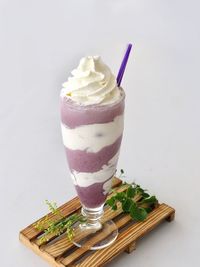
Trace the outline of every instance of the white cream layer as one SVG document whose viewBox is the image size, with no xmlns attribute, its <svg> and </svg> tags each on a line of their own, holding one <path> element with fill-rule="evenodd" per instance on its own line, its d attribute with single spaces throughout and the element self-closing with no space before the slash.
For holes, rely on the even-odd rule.
<svg viewBox="0 0 200 267">
<path fill-rule="evenodd" d="M 118 162 L 119 151 L 118 151 L 113 158 L 111 158 L 107 165 L 103 165 L 101 170 L 92 173 L 84 172 L 78 172 L 74 170 L 71 174 L 71 176 L 75 185 L 77 185 L 81 187 L 86 187 L 91 186 L 91 185 L 96 183 L 100 183 L 104 182 L 110 178 L 115 174 L 116 170 L 117 160 Z"/>
<path fill-rule="evenodd" d="M 112 178 L 110 179 L 103 184 L 103 193 L 104 195 L 108 194 L 108 193 L 110 190 L 112 186 Z"/>
<path fill-rule="evenodd" d="M 123 131 L 123 115 L 118 115 L 120 116 L 116 116 L 112 122 L 84 125 L 77 127 L 73 129 L 67 128 L 65 125 L 61 124 L 62 133 L 63 139 L 64 146 L 72 150 L 86 150 L 84 151 L 95 153 L 99 151 L 104 147 L 108 146 L 114 143 L 121 135 Z"/>
</svg>

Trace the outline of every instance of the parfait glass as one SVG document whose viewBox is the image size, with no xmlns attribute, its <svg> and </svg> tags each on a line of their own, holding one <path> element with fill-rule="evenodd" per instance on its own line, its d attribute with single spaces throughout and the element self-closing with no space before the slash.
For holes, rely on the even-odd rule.
<svg viewBox="0 0 200 267">
<path fill-rule="evenodd" d="M 77 103 L 66 97 L 61 97 L 61 125 L 63 141 L 70 173 L 82 206 L 81 212 L 86 218 L 85 223 L 76 223 L 74 226 L 74 237 L 72 241 L 77 247 L 86 247 L 92 250 L 104 248 L 111 244 L 116 240 L 118 233 L 117 227 L 114 222 L 104 215 L 104 206 L 108 193 L 111 189 L 113 176 L 115 175 L 123 131 L 124 117 L 124 104 L 125 94 L 121 87 L 121 98 L 115 103 L 103 105 L 89 105 L 85 106 Z"/>
</svg>

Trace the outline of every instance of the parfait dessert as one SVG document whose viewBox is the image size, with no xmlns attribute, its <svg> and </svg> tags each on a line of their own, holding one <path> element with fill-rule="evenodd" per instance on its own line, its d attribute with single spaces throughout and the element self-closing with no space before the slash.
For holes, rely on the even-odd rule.
<svg viewBox="0 0 200 267">
<path fill-rule="evenodd" d="M 77 68 L 72 71 L 72 75 L 63 85 L 60 98 L 61 104 L 61 125 L 63 141 L 71 176 L 82 206 L 82 214 L 88 218 L 85 228 L 79 225 L 79 230 L 90 229 L 93 233 L 106 228 L 106 224 L 102 224 L 100 219 L 103 213 L 103 207 L 109 190 L 111 189 L 112 179 L 116 171 L 117 164 L 123 132 L 124 112 L 124 102 L 125 94 L 122 88 L 117 85 L 116 79 L 107 65 L 105 65 L 99 56 L 89 56 L 81 59 Z M 90 249 L 96 249 L 104 247 L 116 240 L 117 232 L 116 227 L 110 226 L 114 222 L 107 222 L 107 229 L 109 224 L 111 236 L 100 244 L 96 244 Z M 78 241 L 75 245 L 82 246 L 84 242 Z"/>
</svg>

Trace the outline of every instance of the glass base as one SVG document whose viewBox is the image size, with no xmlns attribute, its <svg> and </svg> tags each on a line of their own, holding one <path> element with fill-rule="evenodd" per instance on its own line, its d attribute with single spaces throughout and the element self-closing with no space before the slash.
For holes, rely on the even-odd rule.
<svg viewBox="0 0 200 267">
<path fill-rule="evenodd" d="M 87 224 L 77 223 L 74 227 L 74 237 L 72 241 L 77 247 L 83 247 L 87 249 L 88 250 L 97 250 L 102 249 L 112 244 L 116 239 L 118 235 L 118 230 L 115 224 L 112 220 L 111 220 L 102 224 L 100 229 L 97 230 L 92 228 L 88 228 Z"/>
<path fill-rule="evenodd" d="M 97 209 L 87 209 L 83 207 L 82 209 L 82 213 L 87 219 L 87 221 L 83 223 L 77 222 L 73 227 L 74 237 L 72 241 L 77 247 L 81 247 L 86 249 L 89 250 L 97 250 L 102 249 L 112 244 L 116 239 L 118 235 L 118 230 L 116 224 L 111 220 L 106 221 L 106 219 L 102 216 L 103 214 L 103 207 L 101 207 Z"/>
</svg>

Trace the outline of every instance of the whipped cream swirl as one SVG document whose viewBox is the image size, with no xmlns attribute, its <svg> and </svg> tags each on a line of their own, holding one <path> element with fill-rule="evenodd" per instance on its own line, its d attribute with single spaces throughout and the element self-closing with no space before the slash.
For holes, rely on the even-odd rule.
<svg viewBox="0 0 200 267">
<path fill-rule="evenodd" d="M 68 78 L 68 81 L 63 84 L 63 88 L 61 92 L 61 97 L 67 97 L 71 99 L 79 104 L 84 105 L 91 105 L 98 104 L 102 105 L 111 104 L 119 101 L 122 97 L 123 93 L 122 89 L 117 86 L 116 78 L 112 73 L 108 66 L 101 60 L 100 56 L 88 56 L 81 59 L 78 67 L 71 72 L 73 76 Z"/>
</svg>

